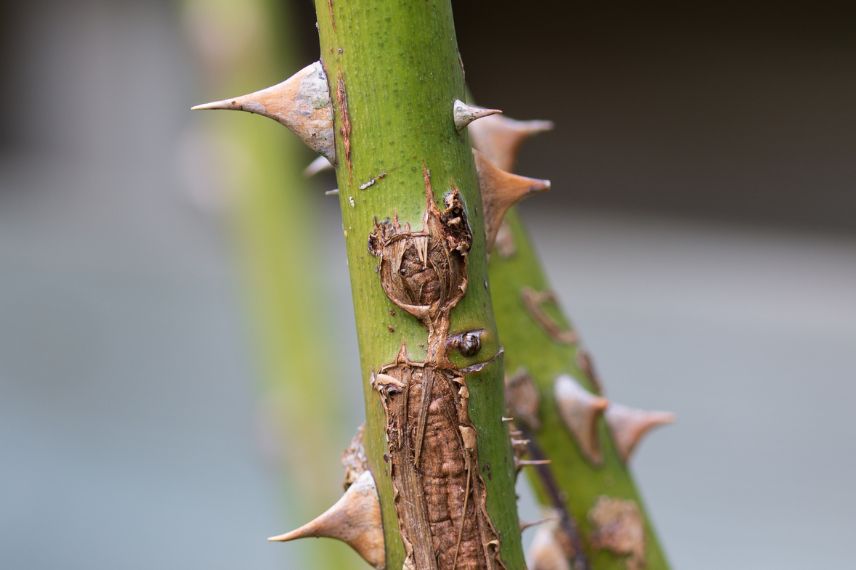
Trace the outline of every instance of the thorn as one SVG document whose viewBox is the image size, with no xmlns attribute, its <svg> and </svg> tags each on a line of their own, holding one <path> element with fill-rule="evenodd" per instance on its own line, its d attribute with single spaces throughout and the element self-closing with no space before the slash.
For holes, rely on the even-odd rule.
<svg viewBox="0 0 856 570">
<path fill-rule="evenodd" d="M 486 241 L 488 250 L 492 249 L 503 218 L 508 209 L 525 197 L 535 192 L 545 191 L 550 189 L 550 181 L 525 177 L 513 174 L 500 169 L 481 153 L 473 150 L 478 174 L 484 212 Z"/>
<path fill-rule="evenodd" d="M 487 117 L 483 120 L 473 122 L 468 128 L 474 147 L 484 154 L 499 167 L 505 170 L 511 170 L 514 165 L 520 144 L 529 137 L 539 133 L 551 130 L 554 126 L 551 121 L 536 120 L 530 121 L 519 121 L 503 116 L 496 115 Z"/>
<path fill-rule="evenodd" d="M 339 194 L 339 189 L 337 188 L 336 188 L 329 190 L 325 191 L 325 195 L 328 196 L 334 196 Z"/>
<path fill-rule="evenodd" d="M 558 520 L 554 517 L 548 517 L 535 521 L 522 521 L 521 519 L 519 526 L 521 533 L 529 529 L 543 524 L 551 521 Z"/>
<path fill-rule="evenodd" d="M 597 421 L 607 408 L 609 402 L 601 397 L 593 395 L 581 386 L 576 380 L 569 376 L 563 375 L 557 378 L 554 388 L 554 394 L 561 418 L 568 429 L 574 437 L 584 455 L 593 463 L 600 464 L 602 460 L 602 456 L 597 435 Z"/>
<path fill-rule="evenodd" d="M 341 498 L 331 507 L 314 520 L 288 533 L 268 538 L 268 541 L 285 542 L 306 537 L 326 537 L 340 540 L 348 544 L 365 560 L 376 569 L 382 569 L 385 563 L 384 542 L 381 517 L 380 505 L 373 477 L 367 470 L 352 484 Z"/>
<path fill-rule="evenodd" d="M 503 417 L 505 416 L 501 417 L 501 421 L 504 423 L 509 423 L 514 421 L 514 418 L 512 417 Z"/>
<path fill-rule="evenodd" d="M 453 116 L 455 127 L 459 131 L 477 119 L 496 114 L 502 113 L 502 111 L 497 109 L 489 109 L 477 106 L 467 104 L 460 100 L 455 100 L 453 104 Z"/>
<path fill-rule="evenodd" d="M 542 465 L 548 465 L 552 463 L 552 460 L 548 459 L 535 460 L 531 460 L 515 459 L 515 465 L 518 470 L 524 467 Z"/>
<path fill-rule="evenodd" d="M 675 419 L 675 414 L 669 412 L 655 411 L 650 411 L 632 408 L 619 404 L 610 404 L 605 413 L 606 420 L 612 432 L 617 449 L 623 461 L 627 462 L 643 436 L 656 427 L 673 423 Z"/>
<path fill-rule="evenodd" d="M 332 169 L 333 167 L 332 163 L 323 155 L 319 155 L 304 169 L 303 174 L 306 178 L 312 177 L 321 172 Z"/>
<path fill-rule="evenodd" d="M 250 94 L 195 106 L 191 110 L 241 110 L 266 116 L 279 122 L 291 130 L 306 144 L 315 151 L 324 156 L 332 163 L 336 161 L 333 128 L 333 113 L 326 76 L 320 62 L 314 62 L 279 84 Z"/>
</svg>

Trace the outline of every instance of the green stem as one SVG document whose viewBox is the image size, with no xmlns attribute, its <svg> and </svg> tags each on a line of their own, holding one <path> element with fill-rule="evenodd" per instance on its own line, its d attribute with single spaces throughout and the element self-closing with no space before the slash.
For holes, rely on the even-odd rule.
<svg viewBox="0 0 856 570">
<path fill-rule="evenodd" d="M 452 119 L 452 101 L 466 97 L 449 0 L 410 2 L 402 0 L 379 0 L 359 2 L 316 0 L 322 57 L 335 110 L 337 169 L 339 193 L 357 327 L 366 409 L 365 448 L 382 504 L 387 568 L 401 568 L 405 556 L 389 464 L 383 460 L 387 449 L 387 418 L 379 394 L 371 387 L 371 375 L 395 360 L 403 344 L 409 359 L 431 361 L 436 355 L 424 324 L 391 302 L 380 283 L 379 260 L 370 253 L 366 244 L 378 221 L 397 216 L 401 224 L 409 223 L 415 232 L 422 228 L 426 207 L 423 168 L 429 169 L 440 210 L 444 193 L 452 186 L 459 188 L 474 240 L 465 262 L 469 285 L 465 295 L 451 312 L 451 333 L 482 329 L 481 348 L 475 356 L 450 355 L 452 365 L 459 369 L 485 360 L 488 364 L 479 372 L 465 374 L 469 394 L 469 417 L 478 435 L 478 465 L 486 494 L 486 511 L 500 538 L 502 562 L 510 569 L 524 568 L 517 518 L 513 461 L 505 427 L 500 420 L 503 409 L 503 366 L 487 284 L 487 272 L 482 211 L 475 170 L 467 136 L 456 131 Z M 411 540 L 428 541 L 430 536 L 414 536 Z"/>
<path fill-rule="evenodd" d="M 516 212 L 511 210 L 505 219 L 510 229 L 515 252 L 507 256 L 492 254 L 490 264 L 490 275 L 493 301 L 506 352 L 506 365 L 510 373 L 523 367 L 534 380 L 540 394 L 540 428 L 534 432 L 534 440 L 552 462 L 549 468 L 565 497 L 564 505 L 579 526 L 592 568 L 599 570 L 623 570 L 627 567 L 626 556 L 607 549 L 593 549 L 591 543 L 592 525 L 588 515 L 600 496 L 630 500 L 637 504 L 643 515 L 645 532 L 645 570 L 664 570 L 668 568 L 667 560 L 644 508 L 630 472 L 617 452 L 610 433 L 602 417 L 598 422 L 597 430 L 603 456 L 602 465 L 596 465 L 587 460 L 559 417 L 554 396 L 554 382 L 561 374 L 571 375 L 593 392 L 597 392 L 595 380 L 577 365 L 578 345 L 555 341 L 533 317 L 522 302 L 521 292 L 526 288 L 547 292 L 549 285 L 532 244 Z M 549 494 L 536 471 L 528 474 L 539 500 L 544 506 L 553 506 Z M 570 330 L 570 323 L 557 305 L 549 303 L 544 308 L 548 315 L 562 330 Z"/>
</svg>

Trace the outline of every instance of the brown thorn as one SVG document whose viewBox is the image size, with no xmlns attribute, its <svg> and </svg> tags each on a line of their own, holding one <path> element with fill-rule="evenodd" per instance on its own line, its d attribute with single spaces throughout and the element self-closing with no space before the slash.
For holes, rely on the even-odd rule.
<svg viewBox="0 0 856 570">
<path fill-rule="evenodd" d="M 520 144 L 529 137 L 539 133 L 551 130 L 553 126 L 553 122 L 540 120 L 526 121 L 514 120 L 502 115 L 493 115 L 469 124 L 468 129 L 474 147 L 483 153 L 498 166 L 504 170 L 512 170 Z"/>
<path fill-rule="evenodd" d="M 293 531 L 268 538 L 269 541 L 283 542 L 310 537 L 324 537 L 333 538 L 347 543 L 365 560 L 376 569 L 384 568 L 385 557 L 380 505 L 373 477 L 367 470 L 355 481 L 335 504 L 315 519 Z"/>
<path fill-rule="evenodd" d="M 576 380 L 569 376 L 563 375 L 556 379 L 554 387 L 554 395 L 560 415 L 565 425 L 574 437 L 583 453 L 592 463 L 600 464 L 602 459 L 597 430 L 597 420 L 607 408 L 608 401 L 585 390 Z"/>
<path fill-rule="evenodd" d="M 654 428 L 673 423 L 675 419 L 675 414 L 668 412 L 641 410 L 614 403 L 609 405 L 605 413 L 606 420 L 612 432 L 617 449 L 623 461 L 627 462 L 644 435 Z"/>
<path fill-rule="evenodd" d="M 308 146 L 328 159 L 331 163 L 335 163 L 336 159 L 333 131 L 333 115 L 326 75 L 320 62 L 314 62 L 277 85 L 245 95 L 195 106 L 191 110 L 241 110 L 261 115 L 276 120 L 291 130 Z"/>
<path fill-rule="evenodd" d="M 473 150 L 478 174 L 484 213 L 486 242 L 489 250 L 493 248 L 501 223 L 508 209 L 524 198 L 534 193 L 549 190 L 550 182 L 545 180 L 530 178 L 510 173 L 499 168 L 480 152 Z"/>
</svg>

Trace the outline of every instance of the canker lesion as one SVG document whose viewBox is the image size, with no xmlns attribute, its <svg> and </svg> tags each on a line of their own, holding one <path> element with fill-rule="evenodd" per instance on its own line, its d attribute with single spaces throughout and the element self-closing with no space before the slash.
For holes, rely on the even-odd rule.
<svg viewBox="0 0 856 570">
<path fill-rule="evenodd" d="M 403 345 L 395 361 L 373 372 L 372 387 L 379 392 L 386 415 L 387 453 L 395 494 L 395 504 L 407 557 L 404 567 L 420 569 L 505 569 L 499 555 L 499 536 L 486 511 L 486 489 L 479 470 L 476 430 L 470 419 L 465 371 L 455 367 L 447 357 L 447 348 L 463 348 L 449 339 L 450 313 L 465 294 L 467 286 L 467 254 L 472 243 L 472 235 L 458 189 L 453 187 L 444 195 L 442 211 L 436 206 L 429 172 L 423 168 L 426 199 L 426 210 L 422 229 L 415 231 L 395 217 L 376 224 L 369 240 L 369 251 L 380 259 L 379 274 L 384 292 L 394 304 L 421 321 L 427 330 L 427 354 L 424 362 L 411 361 Z M 470 338 L 466 350 L 478 351 L 478 336 Z"/>
</svg>

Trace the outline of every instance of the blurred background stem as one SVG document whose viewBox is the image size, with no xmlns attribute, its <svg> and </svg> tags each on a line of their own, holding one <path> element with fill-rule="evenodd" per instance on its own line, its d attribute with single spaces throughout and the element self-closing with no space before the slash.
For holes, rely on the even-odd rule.
<svg viewBox="0 0 856 570">
<path fill-rule="evenodd" d="M 212 187 L 202 190 L 219 194 L 205 198 L 224 205 L 234 244 L 236 262 L 241 273 L 250 326 L 259 365 L 261 412 L 261 435 L 264 448 L 283 470 L 283 495 L 288 517 L 286 526 L 312 518 L 328 506 L 340 495 L 342 471 L 335 465 L 355 426 L 341 426 L 343 402 L 335 396 L 340 374 L 338 363 L 330 354 L 323 339 L 329 334 L 329 313 L 321 301 L 323 288 L 319 272 L 307 271 L 320 253 L 319 240 L 306 237 L 319 231 L 316 215 L 301 172 L 309 155 L 289 133 L 273 122 L 229 114 L 206 115 L 204 123 L 215 130 L 197 138 L 217 141 L 208 158 Z M 205 94 L 235 95 L 277 83 L 297 67 L 289 27 L 289 3 L 270 0 L 246 0 L 238 3 L 221 0 L 185 0 L 184 20 L 199 60 Z M 289 547 L 289 558 L 301 554 L 304 568 L 341 568 L 355 565 L 356 557 L 346 546 L 332 541 L 306 541 Z M 228 162 L 229 173 L 217 173 Z M 271 536 L 285 528 L 271 528 Z"/>
</svg>

